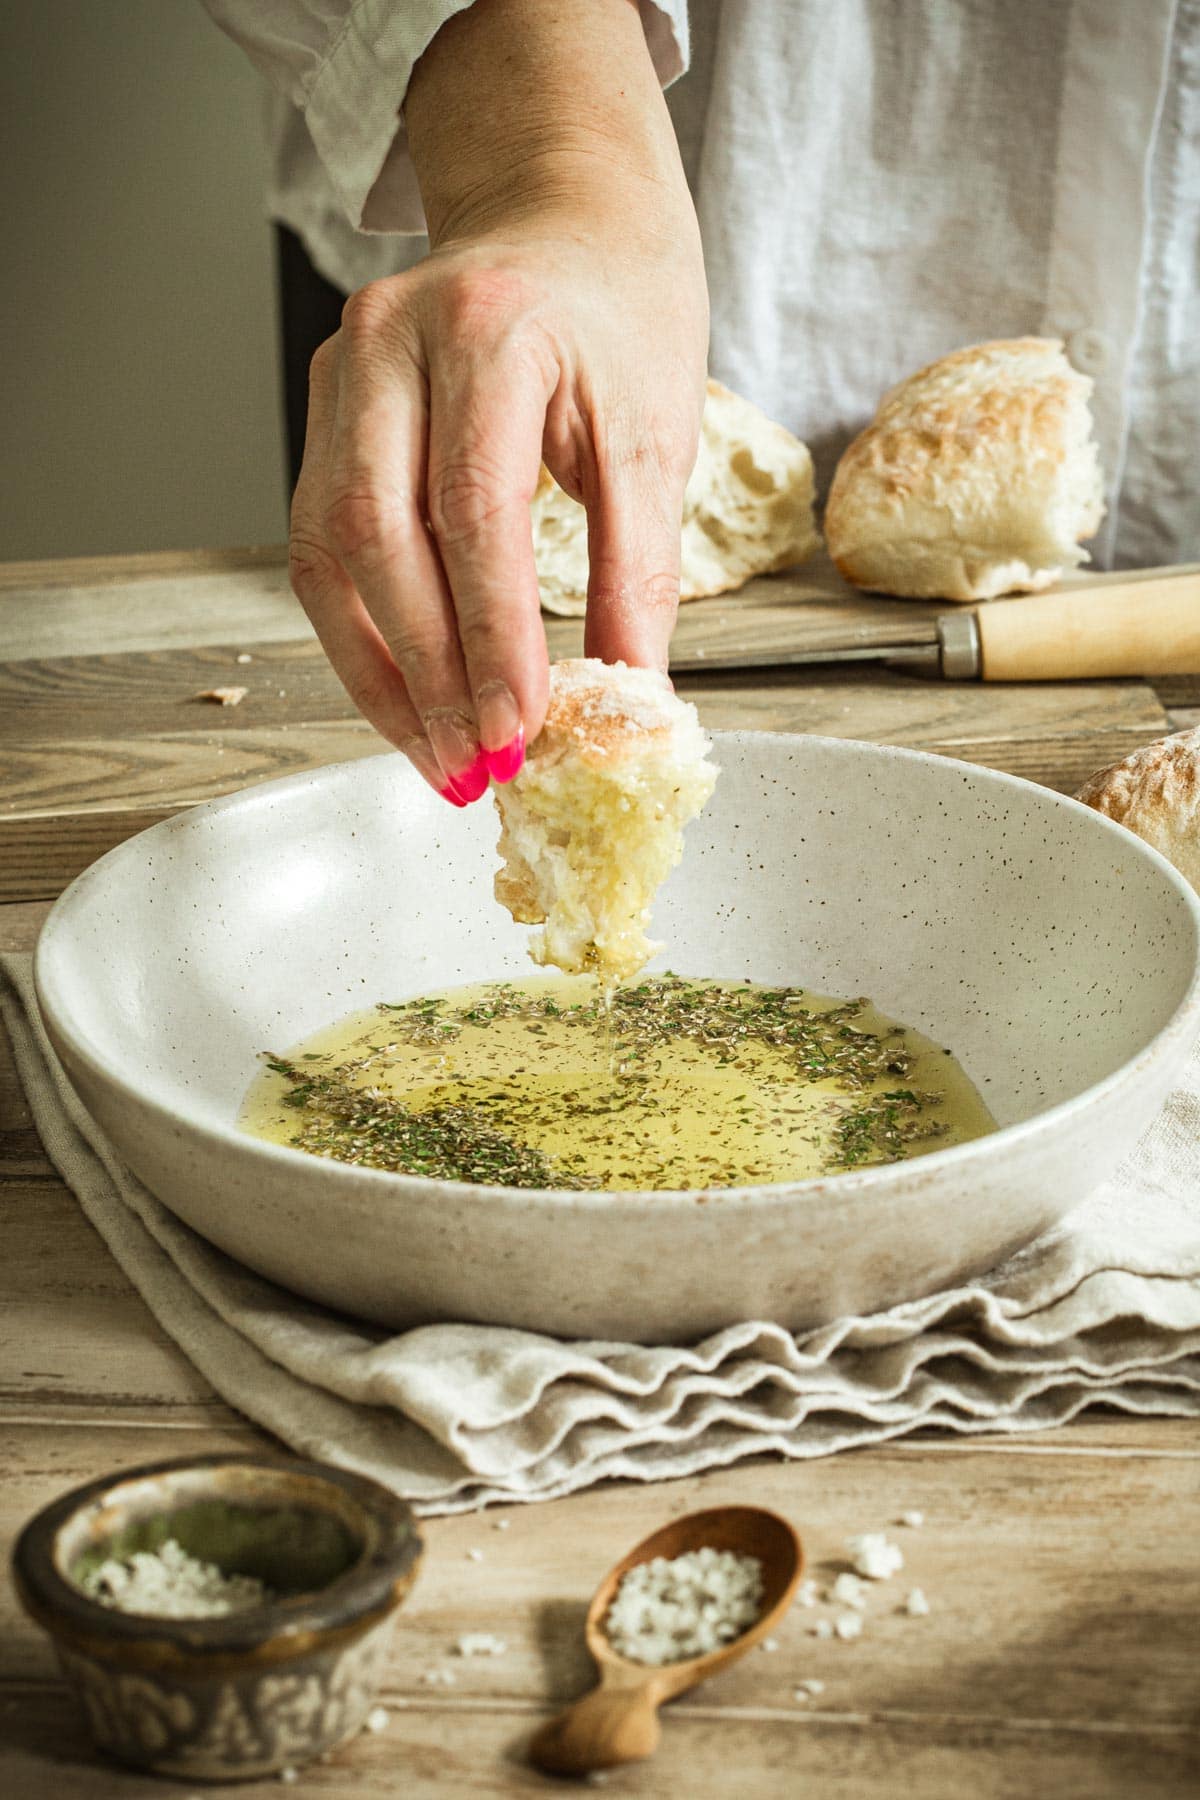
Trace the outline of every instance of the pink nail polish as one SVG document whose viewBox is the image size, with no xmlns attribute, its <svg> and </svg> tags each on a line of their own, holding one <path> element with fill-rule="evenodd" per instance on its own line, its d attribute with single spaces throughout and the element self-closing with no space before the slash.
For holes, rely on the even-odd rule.
<svg viewBox="0 0 1200 1800">
<path fill-rule="evenodd" d="M 437 790 L 441 797 L 457 808 L 465 808 L 469 802 L 457 792 L 454 783 L 448 783 Z"/>
<path fill-rule="evenodd" d="M 522 725 L 511 741 L 498 750 L 484 753 L 489 773 L 492 779 L 501 784 L 511 781 L 522 768 L 525 758 L 525 745 L 524 730 Z"/>
<path fill-rule="evenodd" d="M 451 784 L 460 795 L 465 803 L 471 803 L 480 798 L 488 787 L 489 775 L 487 764 L 487 753 L 480 751 L 476 758 L 466 770 L 453 776 Z"/>
</svg>

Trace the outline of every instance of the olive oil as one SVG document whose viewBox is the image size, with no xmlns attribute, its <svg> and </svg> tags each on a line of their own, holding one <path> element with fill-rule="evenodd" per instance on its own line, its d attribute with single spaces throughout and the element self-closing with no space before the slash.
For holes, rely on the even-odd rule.
<svg viewBox="0 0 1200 1800">
<path fill-rule="evenodd" d="M 468 987 L 354 1014 L 284 1055 L 269 1054 L 246 1099 L 240 1124 L 254 1135 L 338 1160 L 400 1172 L 501 1185 L 609 1190 L 684 1189 L 787 1182 L 905 1158 L 983 1135 L 996 1128 L 979 1095 L 950 1052 L 880 1014 L 865 1000 L 844 1002 L 792 989 L 654 976 L 605 994 L 594 978 L 556 976 Z"/>
</svg>

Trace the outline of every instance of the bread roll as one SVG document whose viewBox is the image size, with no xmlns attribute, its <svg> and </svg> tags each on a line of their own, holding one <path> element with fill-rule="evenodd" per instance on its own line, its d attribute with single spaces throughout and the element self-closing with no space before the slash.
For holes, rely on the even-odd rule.
<svg viewBox="0 0 1200 1800">
<path fill-rule="evenodd" d="M 718 770 L 707 758 L 709 743 L 692 705 L 676 697 L 666 677 L 649 670 L 577 658 L 553 666 L 547 719 L 516 779 L 493 792 L 503 825 L 498 848 L 504 864 L 495 877 L 495 895 L 518 922 L 543 924 L 531 947 L 532 960 L 574 973 L 589 969 L 615 981 L 633 975 L 659 949 L 645 935 L 652 899 L 670 869 L 681 859 L 683 826 L 698 814 L 713 790 Z"/>
<path fill-rule="evenodd" d="M 1078 799 L 1127 827 L 1167 858 L 1200 893 L 1200 727 L 1155 741 L 1096 774 L 1079 790 Z"/>
<path fill-rule="evenodd" d="M 1096 532 L 1104 513 L 1098 449 L 1090 437 L 1090 380 L 1072 369 L 1056 339 L 1028 338 L 987 343 L 949 355 L 914 374 L 886 395 L 871 425 L 845 450 L 834 476 L 825 517 L 827 546 L 841 574 L 860 587 L 897 596 L 967 601 L 1046 588 L 1067 569 L 1089 559 L 1078 543 Z"/>
<path fill-rule="evenodd" d="M 812 461 L 806 446 L 744 399 L 712 380 L 708 381 L 698 457 L 685 491 L 681 549 L 681 600 L 688 600 L 734 590 L 754 575 L 794 565 L 809 556 L 821 542 L 812 517 L 813 483 Z M 534 547 L 543 609 L 557 615 L 577 615 L 585 612 L 588 575 L 586 517 L 582 507 L 561 490 L 544 467 L 532 503 Z"/>
</svg>

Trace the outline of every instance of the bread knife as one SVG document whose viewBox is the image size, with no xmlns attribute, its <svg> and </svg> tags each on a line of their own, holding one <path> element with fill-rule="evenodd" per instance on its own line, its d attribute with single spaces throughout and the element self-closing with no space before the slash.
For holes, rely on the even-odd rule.
<svg viewBox="0 0 1200 1800">
<path fill-rule="evenodd" d="M 876 661 L 914 673 L 958 681 L 1047 681 L 1130 676 L 1200 674 L 1200 571 L 1192 569 L 1102 585 L 1080 583 L 1054 593 L 988 602 L 974 608 L 960 607 L 914 625 L 913 641 L 899 644 L 850 645 L 809 650 L 787 647 L 740 652 L 733 646 L 690 648 L 671 655 L 671 673 Z"/>
</svg>

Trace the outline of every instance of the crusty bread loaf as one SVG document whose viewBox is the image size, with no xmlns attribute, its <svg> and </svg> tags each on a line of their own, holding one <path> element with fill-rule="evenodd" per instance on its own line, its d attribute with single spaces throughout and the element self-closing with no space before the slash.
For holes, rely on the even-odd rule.
<svg viewBox="0 0 1200 1800">
<path fill-rule="evenodd" d="M 697 460 L 685 492 L 681 548 L 681 600 L 688 600 L 734 590 L 754 575 L 801 563 L 821 542 L 813 521 L 813 469 L 807 447 L 748 401 L 709 380 Z M 531 508 L 535 553 L 542 604 L 547 613 L 575 615 L 585 612 L 588 576 L 586 518 L 583 508 L 566 494 L 543 467 Z"/>
<path fill-rule="evenodd" d="M 1026 338 L 986 343 L 951 354 L 916 373 L 886 395 L 871 425 L 846 449 L 835 473 L 824 520 L 828 548 L 841 574 L 860 587 L 899 596 L 967 601 L 1045 588 L 1067 569 L 1089 559 L 1078 543 L 1096 531 L 1103 516 L 1102 479 L 1096 446 L 1090 438 L 1090 380 L 1072 369 L 1056 339 Z"/>
<path fill-rule="evenodd" d="M 1078 793 L 1079 800 L 1126 826 L 1166 857 L 1200 893 L 1200 727 L 1155 741 L 1091 777 Z"/>
<path fill-rule="evenodd" d="M 615 980 L 633 975 L 657 950 L 644 934 L 653 896 L 682 853 L 682 827 L 698 814 L 712 792 L 718 770 L 707 758 L 709 743 L 693 706 L 677 697 L 666 678 L 654 671 L 576 658 L 552 667 L 548 715 L 520 773 L 510 784 L 493 789 L 503 825 L 498 848 L 504 862 L 495 879 L 495 895 L 519 922 L 544 924 L 530 948 L 533 959 L 574 973 L 590 969 Z"/>
</svg>

